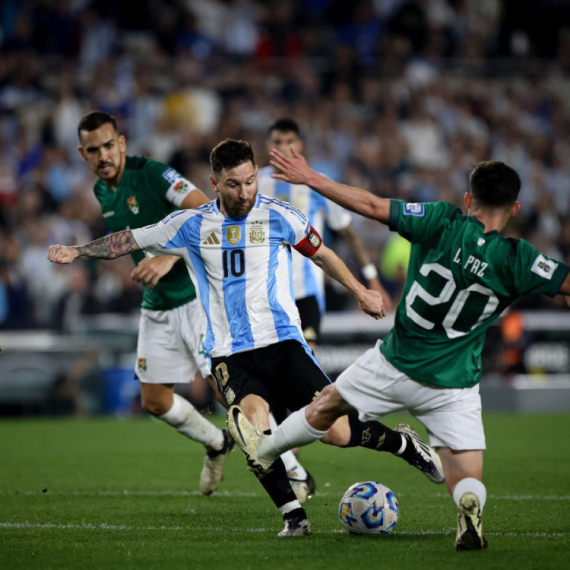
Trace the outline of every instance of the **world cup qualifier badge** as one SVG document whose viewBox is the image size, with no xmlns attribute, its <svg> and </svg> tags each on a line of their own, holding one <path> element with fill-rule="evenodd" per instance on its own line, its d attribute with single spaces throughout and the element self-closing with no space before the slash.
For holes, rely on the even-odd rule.
<svg viewBox="0 0 570 570">
<path fill-rule="evenodd" d="M 129 208 L 135 215 L 139 213 L 139 206 L 135 196 L 132 196 L 127 199 L 127 203 Z"/>
<path fill-rule="evenodd" d="M 139 358 L 137 361 L 137 370 L 142 372 L 146 372 L 147 370 L 147 363 L 146 358 Z"/>
</svg>

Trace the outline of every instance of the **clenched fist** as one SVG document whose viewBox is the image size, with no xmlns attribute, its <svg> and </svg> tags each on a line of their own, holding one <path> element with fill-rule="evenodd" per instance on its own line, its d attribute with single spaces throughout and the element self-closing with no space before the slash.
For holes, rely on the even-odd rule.
<svg viewBox="0 0 570 570">
<path fill-rule="evenodd" d="M 357 295 L 357 299 L 361 310 L 372 317 L 377 320 L 385 317 L 386 313 L 381 294 L 377 291 L 365 289 L 358 294 Z"/>
<path fill-rule="evenodd" d="M 79 256 L 79 251 L 74 247 L 61 245 L 53 245 L 49 247 L 47 257 L 49 261 L 60 264 L 68 264 L 70 263 Z"/>
</svg>

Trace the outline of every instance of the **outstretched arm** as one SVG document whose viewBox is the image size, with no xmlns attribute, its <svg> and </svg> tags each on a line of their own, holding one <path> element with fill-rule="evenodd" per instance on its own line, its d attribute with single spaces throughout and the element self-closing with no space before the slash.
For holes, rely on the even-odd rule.
<svg viewBox="0 0 570 570">
<path fill-rule="evenodd" d="M 387 224 L 389 220 L 390 208 L 390 200 L 380 198 L 365 190 L 338 183 L 315 172 L 309 167 L 304 157 L 291 146 L 292 158 L 287 157 L 279 151 L 275 149 L 270 152 L 271 158 L 270 164 L 279 172 L 273 174 L 273 178 L 294 184 L 305 184 L 329 199 L 354 212 L 377 221 Z"/>
<path fill-rule="evenodd" d="M 78 246 L 73 246 L 53 245 L 49 247 L 47 256 L 49 260 L 55 263 L 64 264 L 70 263 L 79 257 L 86 257 L 102 259 L 114 259 L 131 253 L 140 249 L 130 230 L 125 230 L 104 237 L 84 245 Z"/>
<path fill-rule="evenodd" d="M 318 250 L 310 259 L 326 273 L 331 277 L 343 285 L 354 295 L 363 311 L 374 318 L 379 319 L 385 316 L 385 310 L 383 304 L 382 297 L 379 292 L 366 289 L 353 275 L 344 263 L 332 250 L 322 244 Z"/>
<path fill-rule="evenodd" d="M 352 255 L 360 265 L 362 273 L 367 282 L 370 289 L 378 291 L 382 295 L 384 303 L 384 307 L 387 312 L 393 311 L 393 305 L 389 295 L 382 285 L 378 277 L 377 269 L 371 261 L 370 257 L 357 231 L 351 224 L 338 232 L 349 248 Z"/>
</svg>

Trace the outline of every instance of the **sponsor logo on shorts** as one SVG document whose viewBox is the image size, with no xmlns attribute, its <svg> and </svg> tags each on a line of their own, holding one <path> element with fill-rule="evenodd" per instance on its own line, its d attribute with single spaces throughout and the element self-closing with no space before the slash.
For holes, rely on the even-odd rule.
<svg viewBox="0 0 570 570">
<path fill-rule="evenodd" d="M 224 393 L 224 397 L 225 399 L 227 404 L 230 405 L 234 402 L 235 398 L 235 393 L 232 388 L 227 387 Z"/>
<path fill-rule="evenodd" d="M 405 203 L 403 211 L 404 215 L 410 215 L 419 217 L 423 217 L 425 214 L 425 205 L 421 203 Z"/>
<path fill-rule="evenodd" d="M 129 208 L 135 215 L 139 213 L 139 206 L 135 196 L 132 196 L 127 199 L 127 203 Z"/>
<path fill-rule="evenodd" d="M 241 240 L 241 230 L 240 226 L 229 226 L 226 230 L 226 238 L 227 242 L 234 246 L 238 244 Z"/>
<path fill-rule="evenodd" d="M 178 181 L 181 177 L 181 176 L 176 170 L 172 169 L 167 169 L 162 175 L 163 178 L 168 181 L 171 185 Z"/>
<path fill-rule="evenodd" d="M 265 240 L 265 232 L 262 224 L 253 224 L 250 231 L 250 240 L 252 244 L 262 244 Z"/>
<path fill-rule="evenodd" d="M 146 372 L 147 370 L 147 363 L 146 358 L 139 358 L 137 361 L 137 370 L 141 372 Z"/>
<path fill-rule="evenodd" d="M 540 253 L 535 260 L 531 269 L 531 271 L 544 278 L 550 280 L 555 271 L 559 264 L 547 259 L 543 256 Z"/>
</svg>

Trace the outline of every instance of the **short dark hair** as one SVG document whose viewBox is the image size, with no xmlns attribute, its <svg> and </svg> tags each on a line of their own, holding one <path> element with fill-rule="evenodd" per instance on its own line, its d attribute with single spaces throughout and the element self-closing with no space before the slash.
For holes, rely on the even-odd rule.
<svg viewBox="0 0 570 570">
<path fill-rule="evenodd" d="M 482 161 L 471 172 L 469 178 L 470 191 L 474 199 L 482 205 L 492 207 L 508 207 L 513 205 L 517 200 L 521 185 L 520 177 L 515 170 L 504 163 L 500 161 Z"/>
<path fill-rule="evenodd" d="M 227 139 L 218 144 L 210 153 L 210 161 L 212 172 L 217 174 L 221 173 L 223 169 L 229 170 L 249 161 L 255 166 L 256 165 L 253 151 L 249 142 L 243 140 Z"/>
<path fill-rule="evenodd" d="M 281 118 L 276 121 L 268 127 L 267 135 L 270 136 L 273 130 L 277 130 L 283 132 L 293 132 L 300 137 L 300 129 L 298 124 L 293 119 L 289 118 Z"/>
<path fill-rule="evenodd" d="M 79 139 L 81 131 L 86 131 L 90 132 L 96 130 L 106 124 L 111 124 L 116 132 L 118 132 L 117 124 L 115 118 L 108 113 L 101 111 L 91 111 L 82 117 L 79 122 L 77 130 Z"/>
</svg>

